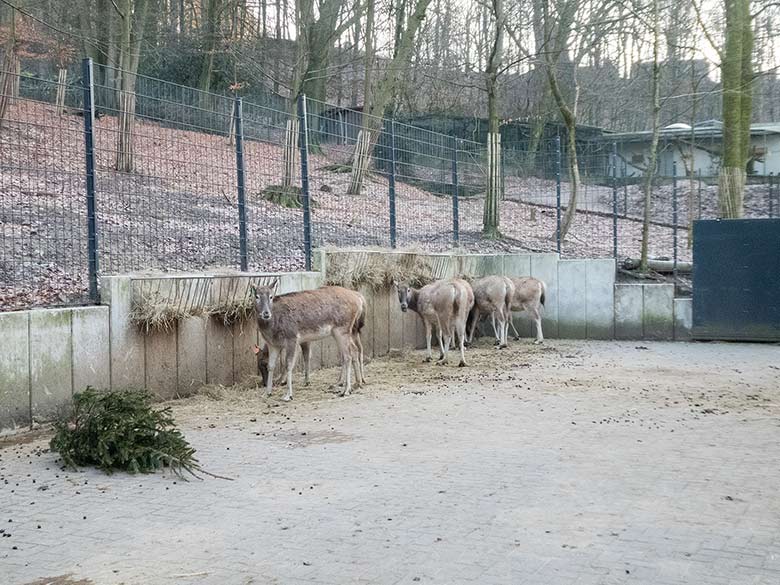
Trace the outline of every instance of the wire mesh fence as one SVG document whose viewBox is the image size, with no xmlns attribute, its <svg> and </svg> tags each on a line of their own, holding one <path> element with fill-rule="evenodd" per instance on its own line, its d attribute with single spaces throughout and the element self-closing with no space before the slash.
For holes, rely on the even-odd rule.
<svg viewBox="0 0 780 585">
<path fill-rule="evenodd" d="M 546 138 L 533 145 L 509 142 L 492 147 L 501 164 L 493 165 L 486 144 L 306 98 L 253 103 L 234 94 L 211 93 L 111 68 L 89 66 L 77 80 L 72 73 L 55 81 L 31 77 L 13 70 L 0 72 L 0 309 L 95 301 L 89 284 L 100 276 L 132 271 L 299 270 L 311 264 L 311 250 L 320 246 L 416 248 L 440 252 L 457 246 L 468 252 L 520 251 L 559 252 L 565 257 L 637 257 L 640 252 L 645 204 L 643 182 L 618 145 L 605 139 L 578 150 L 576 173 L 563 137 Z M 689 227 L 695 219 L 718 217 L 717 180 L 672 164 L 668 173 L 679 177 L 656 177 L 650 193 L 649 247 L 651 256 L 690 259 Z M 776 216 L 780 210 L 780 187 L 776 176 L 751 177 L 745 192 L 745 216 Z M 494 168 L 499 168 L 498 188 L 501 239 L 483 237 L 483 209 Z"/>
</svg>

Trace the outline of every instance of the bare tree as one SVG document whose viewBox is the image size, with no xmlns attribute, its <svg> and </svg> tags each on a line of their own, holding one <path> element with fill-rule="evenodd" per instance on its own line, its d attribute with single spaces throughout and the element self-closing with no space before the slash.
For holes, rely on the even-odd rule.
<svg viewBox="0 0 780 585">
<path fill-rule="evenodd" d="M 501 147 L 500 124 L 498 113 L 497 92 L 499 69 L 502 63 L 504 46 L 505 18 L 503 0 L 491 0 L 492 15 L 495 25 L 492 45 L 488 56 L 485 77 L 487 95 L 488 117 L 487 153 L 488 157 L 487 182 L 486 196 L 483 213 L 483 235 L 488 238 L 493 239 L 500 237 L 499 227 L 500 223 L 499 204 L 501 189 Z"/>
<path fill-rule="evenodd" d="M 649 233 L 652 209 L 652 195 L 654 179 L 657 171 L 658 149 L 660 130 L 660 116 L 661 108 L 660 91 L 661 69 L 659 58 L 660 38 L 660 20 L 658 0 L 652 0 L 652 69 L 651 90 L 652 96 L 651 101 L 652 133 L 648 165 L 644 177 L 644 207 L 640 265 L 640 270 L 646 272 L 648 268 L 648 255 Z"/>
<path fill-rule="evenodd" d="M 752 116 L 753 56 L 753 37 L 752 18 L 750 12 L 750 0 L 725 0 L 725 44 L 721 57 L 723 120 L 723 156 L 719 176 L 719 200 L 721 217 L 736 218 L 743 216 L 743 201 L 750 142 L 750 125 Z"/>
<path fill-rule="evenodd" d="M 362 125 L 357 142 L 353 160 L 351 181 L 348 190 L 349 194 L 360 194 L 370 159 L 370 154 L 379 132 L 386 107 L 395 96 L 399 84 L 409 64 L 416 36 L 431 0 L 416 0 L 412 11 L 407 20 L 405 28 L 398 35 L 398 40 L 393 57 L 389 61 L 385 70 L 373 86 L 373 90 L 364 105 Z"/>
</svg>

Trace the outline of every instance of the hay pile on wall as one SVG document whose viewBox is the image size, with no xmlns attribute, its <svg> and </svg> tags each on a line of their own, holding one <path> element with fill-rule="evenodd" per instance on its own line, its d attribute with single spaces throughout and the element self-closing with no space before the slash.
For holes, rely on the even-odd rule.
<svg viewBox="0 0 780 585">
<path fill-rule="evenodd" d="M 175 330 L 179 322 L 193 315 L 190 309 L 177 304 L 171 304 L 168 299 L 158 294 L 147 292 L 140 292 L 133 296 L 132 308 L 129 317 L 130 321 L 134 324 L 145 334 L 156 333 L 167 333 Z"/>
<path fill-rule="evenodd" d="M 392 287 L 394 283 L 406 283 L 416 287 L 423 286 L 439 278 L 446 277 L 448 267 L 451 265 L 451 258 L 445 255 L 439 256 L 424 255 L 413 251 L 397 253 L 366 251 L 353 251 L 347 252 L 329 251 L 325 277 L 326 284 L 355 289 L 366 287 L 375 291 L 385 290 Z"/>
</svg>

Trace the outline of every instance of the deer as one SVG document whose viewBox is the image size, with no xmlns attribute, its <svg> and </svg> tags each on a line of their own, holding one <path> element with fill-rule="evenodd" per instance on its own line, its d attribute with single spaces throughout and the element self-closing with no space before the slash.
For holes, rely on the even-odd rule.
<svg viewBox="0 0 780 585">
<path fill-rule="evenodd" d="M 468 315 L 474 303 L 474 294 L 469 284 L 462 279 L 455 278 L 447 280 L 441 280 L 416 289 L 405 283 L 396 285 L 401 311 L 413 310 L 421 317 L 425 326 L 426 336 L 427 356 L 424 361 L 432 362 L 431 338 L 434 325 L 437 329 L 440 351 L 440 355 L 436 363 L 443 365 L 447 363 L 446 355 L 454 336 L 459 340 L 460 358 L 459 367 L 466 367 L 465 352 L 466 328 Z"/>
<path fill-rule="evenodd" d="M 469 315 L 469 334 L 468 339 L 469 343 L 473 342 L 474 333 L 478 323 L 483 316 L 490 315 L 497 346 L 501 349 L 508 347 L 507 341 L 509 325 L 512 317 L 510 307 L 515 294 L 515 286 L 512 280 L 506 277 L 498 275 L 491 275 L 475 280 L 472 285 L 475 299 L 475 303 Z"/>
<path fill-rule="evenodd" d="M 359 363 L 355 373 L 358 384 L 362 379 L 362 343 L 355 343 L 355 334 L 359 335 L 366 312 L 366 300 L 360 293 L 342 287 L 330 286 L 309 290 L 277 295 L 278 279 L 270 285 L 253 287 L 258 330 L 268 349 L 268 357 L 266 383 L 266 397 L 272 394 L 275 368 L 281 354 L 285 353 L 285 365 L 287 381 L 287 391 L 282 400 L 288 401 L 293 399 L 292 374 L 297 360 L 299 344 L 303 353 L 305 377 L 307 383 L 311 351 L 310 343 L 331 336 L 336 342 L 340 353 L 344 383 L 343 397 L 349 395 L 352 388 L 352 362 L 356 359 Z"/>
<path fill-rule="evenodd" d="M 364 369 L 364 352 L 360 334 L 365 323 L 365 306 L 352 331 L 353 368 L 355 373 L 356 383 L 354 387 L 358 388 L 365 384 Z M 252 346 L 253 352 L 257 357 L 258 373 L 261 377 L 263 386 L 267 385 L 268 375 L 269 346 L 265 343 L 262 348 L 257 345 Z M 309 386 L 311 352 L 311 346 L 309 342 L 304 342 L 299 344 L 303 358 L 304 366 L 304 386 Z M 279 359 L 280 370 L 274 377 L 273 384 L 279 384 L 283 381 L 286 371 L 286 351 L 282 350 Z M 336 384 L 343 386 L 343 369 Z"/>
<path fill-rule="evenodd" d="M 511 311 L 521 311 L 525 310 L 531 317 L 535 324 L 536 330 L 536 338 L 533 344 L 540 344 L 544 341 L 542 329 L 541 314 L 541 308 L 545 303 L 546 286 L 544 282 L 538 279 L 531 277 L 512 277 L 511 280 L 515 286 L 514 294 L 512 298 Z M 509 322 L 514 332 L 516 341 L 521 339 L 510 316 Z"/>
</svg>

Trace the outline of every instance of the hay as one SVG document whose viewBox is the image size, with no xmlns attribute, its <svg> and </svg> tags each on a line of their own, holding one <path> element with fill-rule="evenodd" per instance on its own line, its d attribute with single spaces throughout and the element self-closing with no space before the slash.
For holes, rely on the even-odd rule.
<svg viewBox="0 0 780 585">
<path fill-rule="evenodd" d="M 405 253 L 389 253 L 361 251 L 357 252 L 334 252 L 329 254 L 325 278 L 327 284 L 341 286 L 353 289 L 364 287 L 377 291 L 389 288 L 395 283 L 407 283 L 416 287 L 425 285 L 436 279 L 436 271 L 430 257 L 411 252 Z"/>
<path fill-rule="evenodd" d="M 226 327 L 231 327 L 235 325 L 249 321 L 254 317 L 254 300 L 249 298 L 237 299 L 233 298 L 231 299 L 223 299 L 217 304 L 208 306 L 205 311 L 208 316 L 215 319 Z"/>
<path fill-rule="evenodd" d="M 174 331 L 179 322 L 195 314 L 177 305 L 172 305 L 158 295 L 141 293 L 134 298 L 129 318 L 131 322 L 147 335 L 151 333 L 166 333 Z"/>
</svg>

